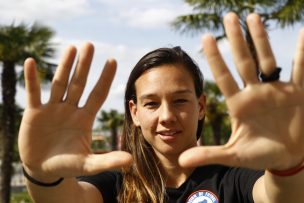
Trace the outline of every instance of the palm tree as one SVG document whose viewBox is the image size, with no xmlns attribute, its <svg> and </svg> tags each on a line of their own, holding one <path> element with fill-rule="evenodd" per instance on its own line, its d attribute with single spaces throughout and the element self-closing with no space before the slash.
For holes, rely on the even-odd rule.
<svg viewBox="0 0 304 203">
<path fill-rule="evenodd" d="M 259 66 L 256 53 L 250 33 L 245 20 L 247 15 L 253 12 L 257 13 L 261 16 L 263 24 L 265 25 L 266 30 L 270 30 L 271 22 L 283 29 L 289 26 L 292 26 L 297 23 L 302 23 L 304 19 L 304 11 L 303 0 L 282 0 L 278 1 L 268 0 L 223 0 L 219 1 L 201 0 L 185 0 L 193 9 L 193 14 L 185 15 L 177 17 L 172 23 L 172 26 L 183 33 L 190 33 L 194 34 L 206 31 L 214 32 L 216 39 L 219 40 L 226 38 L 226 35 L 223 24 L 223 16 L 230 11 L 234 11 L 239 17 L 241 26 L 244 32 L 246 41 L 247 41 L 249 48 L 255 61 L 258 73 Z"/>
<path fill-rule="evenodd" d="M 98 119 L 99 122 L 101 122 L 103 130 L 110 130 L 111 136 L 111 146 L 112 150 L 117 150 L 118 148 L 118 129 L 122 127 L 124 119 L 124 115 L 113 109 L 108 112 L 104 111 L 101 111 L 100 116 Z"/>
<path fill-rule="evenodd" d="M 16 106 L 16 113 L 15 117 L 17 121 L 16 122 L 15 128 L 17 132 L 20 127 L 22 116 L 24 109 L 21 107 L 17 105 Z M 14 150 L 14 156 L 13 161 L 16 162 L 20 160 L 18 149 L 18 147 L 17 143 L 15 143 Z M 2 116 L 3 106 L 0 102 L 0 122 L 2 122 Z M 1 136 L 2 132 L 2 130 L 0 127 L 0 144 L 4 143 L 2 142 L 3 136 Z M 3 150 L 1 146 L 0 151 L 0 160 L 2 160 Z"/>
<path fill-rule="evenodd" d="M 1 117 L 1 122 L 0 127 L 2 131 L 2 147 L 3 149 L 1 171 L 1 197 L 0 202 L 8 203 L 10 198 L 10 185 L 12 173 L 12 166 L 14 151 L 14 147 L 16 139 L 16 115 L 17 111 L 15 102 L 16 88 L 17 82 L 22 80 L 23 71 L 19 76 L 16 71 L 16 65 L 22 65 L 24 61 L 27 57 L 33 57 L 36 61 L 38 65 L 41 78 L 46 79 L 52 78 L 53 74 L 52 69 L 54 65 L 45 61 L 54 55 L 54 49 L 50 42 L 51 39 L 55 33 L 50 28 L 36 24 L 29 26 L 22 24 L 18 25 L 0 26 L 0 60 L 2 64 L 2 70 L 1 77 L 3 109 Z"/>
<path fill-rule="evenodd" d="M 225 143 L 228 139 L 231 133 L 229 116 L 228 115 L 228 111 L 223 97 L 219 89 L 215 83 L 210 81 L 206 81 L 204 85 L 204 91 L 207 96 L 206 115 L 205 124 L 203 134 L 203 136 L 201 140 L 201 144 L 204 145 L 215 144 L 217 145 Z"/>
</svg>

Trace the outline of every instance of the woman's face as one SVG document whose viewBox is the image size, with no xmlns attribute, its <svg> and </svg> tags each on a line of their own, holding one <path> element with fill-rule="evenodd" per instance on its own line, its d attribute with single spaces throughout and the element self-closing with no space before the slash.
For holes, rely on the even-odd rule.
<svg viewBox="0 0 304 203">
<path fill-rule="evenodd" d="M 153 148 L 157 155 L 178 155 L 185 150 L 196 145 L 196 135 L 198 120 L 203 118 L 205 103 L 205 99 L 203 95 L 198 99 L 195 93 L 194 82 L 189 72 L 179 65 L 163 65 L 161 66 L 152 68 L 142 74 L 135 83 L 137 101 L 136 105 L 133 101 L 130 101 L 129 105 L 133 121 L 136 126 L 140 127 L 144 137 Z"/>
</svg>

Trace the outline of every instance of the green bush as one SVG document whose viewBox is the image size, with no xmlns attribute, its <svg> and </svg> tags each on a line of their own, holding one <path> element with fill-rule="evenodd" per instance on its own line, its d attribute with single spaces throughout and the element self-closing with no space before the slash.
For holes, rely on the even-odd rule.
<svg viewBox="0 0 304 203">
<path fill-rule="evenodd" d="M 11 199 L 11 203 L 33 203 L 28 193 L 27 192 L 23 192 L 21 193 L 13 193 Z"/>
</svg>

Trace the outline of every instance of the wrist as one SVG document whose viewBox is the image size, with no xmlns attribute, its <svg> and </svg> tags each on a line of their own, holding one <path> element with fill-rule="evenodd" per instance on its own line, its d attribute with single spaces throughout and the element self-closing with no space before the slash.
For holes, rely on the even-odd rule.
<svg viewBox="0 0 304 203">
<path fill-rule="evenodd" d="M 304 161 L 301 162 L 301 163 L 291 168 L 285 170 L 281 170 L 269 169 L 268 170 L 271 174 L 277 176 L 282 177 L 286 177 L 293 176 L 300 173 L 304 171 Z"/>
<path fill-rule="evenodd" d="M 33 184 L 44 187 L 52 187 L 58 185 L 62 182 L 64 178 L 61 177 L 57 178 L 53 177 L 49 177 L 38 175 L 34 173 L 26 167 L 24 166 L 22 166 L 23 173 L 26 179 Z"/>
</svg>

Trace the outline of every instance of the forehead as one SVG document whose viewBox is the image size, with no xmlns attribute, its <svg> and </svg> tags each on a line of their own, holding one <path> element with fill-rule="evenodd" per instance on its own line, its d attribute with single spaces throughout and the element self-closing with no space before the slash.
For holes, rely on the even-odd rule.
<svg viewBox="0 0 304 203">
<path fill-rule="evenodd" d="M 194 83 L 193 79 L 191 75 L 185 68 L 180 65 L 176 64 L 169 64 L 167 65 L 163 65 L 152 68 L 146 71 L 136 80 L 135 85 L 137 96 L 144 94 L 156 94 L 160 93 L 180 92 L 186 91 L 195 93 Z"/>
</svg>

